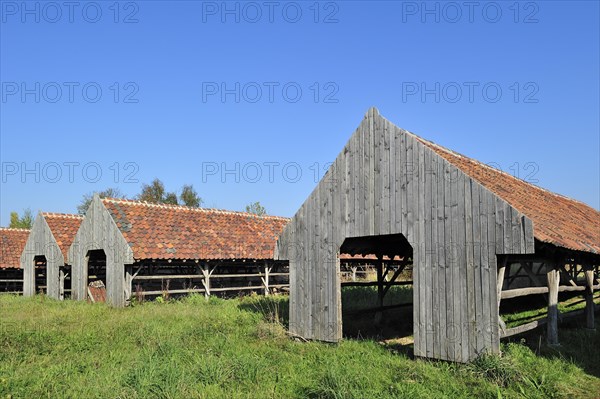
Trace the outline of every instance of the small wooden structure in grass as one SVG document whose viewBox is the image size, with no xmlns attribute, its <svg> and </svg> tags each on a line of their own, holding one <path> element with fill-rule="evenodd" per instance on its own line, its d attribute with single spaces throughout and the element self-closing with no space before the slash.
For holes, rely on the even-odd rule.
<svg viewBox="0 0 600 399">
<path fill-rule="evenodd" d="M 276 290 L 288 287 L 287 261 L 274 261 L 273 250 L 276 239 L 289 219 L 275 216 L 259 216 L 248 213 L 158 204 L 127 200 L 111 199 L 101 199 L 95 195 L 69 251 L 69 259 L 73 259 L 73 299 L 84 300 L 89 297 L 89 284 L 99 280 L 106 286 L 106 301 L 114 306 L 125 306 L 131 297 L 171 296 L 192 293 L 202 293 L 207 296 L 218 293 L 222 295 L 253 291 L 268 294 Z"/>
<path fill-rule="evenodd" d="M 39 212 L 36 218 L 20 258 L 20 265 L 24 272 L 23 292 L 25 296 L 31 296 L 41 292 L 45 293 L 48 297 L 61 300 L 65 298 L 65 295 L 70 295 L 70 265 L 67 252 L 83 219 L 81 215 Z"/>
<path fill-rule="evenodd" d="M 20 267 L 20 257 L 30 232 L 28 229 L 0 228 L 0 294 L 5 293 L 22 294 L 23 288 L 23 271 Z"/>
<path fill-rule="evenodd" d="M 483 353 L 498 353 L 500 337 L 511 334 L 503 328 L 499 314 L 500 300 L 508 295 L 528 295 L 531 289 L 508 293 L 502 290 L 506 266 L 515 262 L 533 261 L 545 264 L 547 277 L 543 289 L 548 291 L 548 341 L 556 344 L 557 295 L 560 290 L 582 290 L 588 299 L 597 285 L 597 267 L 600 262 L 600 212 L 582 203 L 547 191 L 479 162 L 432 143 L 394 125 L 371 109 L 318 185 L 285 228 L 277 243 L 276 258 L 290 261 L 290 331 L 304 338 L 335 342 L 342 339 L 340 254 L 377 256 L 377 282 L 380 298 L 386 293 L 386 276 L 397 273 L 384 267 L 383 257 L 407 259 L 412 263 L 414 352 L 416 356 L 463 362 L 472 360 Z M 572 281 L 567 288 L 559 282 L 566 263 L 580 265 L 586 280 Z M 586 314 L 589 325 L 593 325 L 594 305 L 589 299 Z"/>
</svg>

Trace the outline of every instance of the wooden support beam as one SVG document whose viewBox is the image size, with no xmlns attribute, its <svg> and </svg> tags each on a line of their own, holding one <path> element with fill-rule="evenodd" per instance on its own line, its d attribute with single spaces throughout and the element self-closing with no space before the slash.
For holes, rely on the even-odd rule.
<svg viewBox="0 0 600 399">
<path fill-rule="evenodd" d="M 382 307 L 383 305 L 383 288 L 384 290 L 383 281 L 383 270 L 382 257 L 378 256 L 376 262 L 377 281 L 378 295 L 378 306 Z"/>
<path fill-rule="evenodd" d="M 260 277 L 264 287 L 264 295 L 267 296 L 270 294 L 269 285 L 269 275 L 272 269 L 272 268 L 267 262 L 264 267 L 264 277 Z"/>
<path fill-rule="evenodd" d="M 59 268 L 59 300 L 64 300 L 64 293 L 65 273 L 63 268 Z"/>
<path fill-rule="evenodd" d="M 504 281 L 505 274 L 507 263 L 506 259 L 504 259 L 503 262 L 499 266 L 497 276 L 497 302 L 498 308 L 500 307 L 500 303 L 502 298 L 501 294 Z"/>
<path fill-rule="evenodd" d="M 558 317 L 559 313 L 558 308 L 558 291 L 560 278 L 558 269 L 554 268 L 547 273 L 548 287 L 548 304 L 547 327 L 547 341 L 549 345 L 559 345 L 558 334 Z"/>
<path fill-rule="evenodd" d="M 569 284 L 573 286 L 577 286 L 576 280 L 577 276 L 575 272 L 576 266 L 574 263 L 572 266 L 571 264 L 571 273 L 569 273 L 566 269 L 564 265 L 560 265 L 560 270 L 563 274 L 563 276 L 567 277 L 569 281 Z"/>
<path fill-rule="evenodd" d="M 502 299 L 506 299 L 524 296 L 539 294 L 545 294 L 549 292 L 548 287 L 526 287 L 528 288 L 514 289 L 510 290 L 502 291 L 501 296 Z M 585 291 L 587 287 L 581 286 L 558 286 L 558 292 L 570 292 Z M 599 285 L 595 285 L 592 289 L 598 289 Z"/>
<path fill-rule="evenodd" d="M 500 316 L 500 307 L 502 296 L 501 296 L 504 279 L 507 266 L 507 258 L 505 257 L 499 266 L 497 276 L 497 297 L 498 319 L 498 324 L 501 332 L 505 332 L 506 326 L 504 322 Z"/>
<path fill-rule="evenodd" d="M 392 276 L 390 280 L 385 285 L 383 294 L 385 298 L 385 296 L 389 290 L 394 284 L 394 283 L 398 277 L 402 272 L 404 270 L 405 266 L 399 266 Z"/>
<path fill-rule="evenodd" d="M 585 309 L 586 319 L 586 327 L 589 329 L 595 329 L 595 317 L 594 313 L 595 309 L 595 306 L 593 298 L 594 288 L 594 269 L 588 266 L 585 269 L 586 289 L 585 294 L 586 305 Z"/>
<path fill-rule="evenodd" d="M 357 287 L 378 286 L 378 282 L 376 281 L 359 281 L 355 282 L 342 282 L 341 285 L 343 287 L 350 287 L 354 286 Z M 393 282 L 388 282 L 387 285 L 390 286 L 399 285 L 397 286 L 404 285 L 413 285 L 413 281 L 395 281 Z"/>
</svg>

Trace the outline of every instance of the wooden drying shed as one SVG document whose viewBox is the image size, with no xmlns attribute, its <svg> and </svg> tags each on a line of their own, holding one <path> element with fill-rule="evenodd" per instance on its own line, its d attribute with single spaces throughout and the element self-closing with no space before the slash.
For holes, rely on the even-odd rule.
<svg viewBox="0 0 600 399">
<path fill-rule="evenodd" d="M 0 228 L 0 293 L 5 293 L 22 294 L 23 286 L 23 271 L 20 267 L 20 257 L 28 237 L 30 231 L 27 229 L 5 228 Z"/>
<path fill-rule="evenodd" d="M 115 306 L 124 306 L 132 296 L 180 295 L 194 292 L 209 295 L 220 293 L 247 291 L 258 291 L 268 294 L 274 289 L 287 288 L 288 284 L 287 261 L 274 261 L 273 249 L 278 236 L 289 219 L 272 216 L 258 216 L 249 213 L 158 204 L 118 199 L 101 199 L 95 195 L 69 251 L 69 257 L 73 262 L 72 272 L 73 299 L 83 300 L 88 299 L 88 286 L 96 280 L 102 281 L 106 287 L 106 301 Z"/>
<path fill-rule="evenodd" d="M 588 325 L 593 326 L 594 306 L 590 296 L 596 287 L 597 267 L 600 262 L 600 212 L 580 202 L 552 193 L 423 139 L 392 124 L 372 107 L 323 178 L 286 227 L 277 242 L 276 259 L 290 261 L 290 332 L 308 339 L 336 342 L 342 338 L 341 300 L 339 254 L 374 255 L 379 259 L 378 285 L 380 296 L 385 292 L 383 277 L 390 271 L 382 268 L 383 257 L 411 259 L 413 268 L 413 316 L 414 352 L 416 356 L 466 362 L 485 352 L 498 354 L 500 338 L 511 334 L 503 328 L 499 314 L 500 299 L 508 295 L 503 290 L 506 264 L 527 261 L 544 265 L 548 283 L 535 289 L 549 293 L 548 314 L 549 343 L 556 342 L 557 294 L 560 289 L 579 290 L 586 293 Z M 568 263 L 580 265 L 586 276 L 583 283 L 570 278 L 569 287 L 559 286 L 559 275 Z M 509 295 L 527 295 L 533 293 L 526 289 Z"/>
<path fill-rule="evenodd" d="M 24 272 L 23 292 L 25 296 L 31 296 L 43 291 L 48 297 L 61 300 L 65 298 L 65 292 L 70 293 L 70 285 L 65 286 L 65 280 L 70 281 L 69 273 L 70 265 L 67 252 L 83 219 L 82 215 L 39 212 L 20 258 L 20 265 Z"/>
</svg>

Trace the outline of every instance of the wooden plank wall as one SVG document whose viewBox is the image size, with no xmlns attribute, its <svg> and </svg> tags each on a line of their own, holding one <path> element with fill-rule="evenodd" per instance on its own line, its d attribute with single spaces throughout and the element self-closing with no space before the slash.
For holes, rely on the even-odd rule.
<svg viewBox="0 0 600 399">
<path fill-rule="evenodd" d="M 88 279 L 87 254 L 89 250 L 104 250 L 106 257 L 106 275 L 107 303 L 113 306 L 120 307 L 125 306 L 125 265 L 134 263 L 133 253 L 107 209 L 103 205 L 99 197 L 95 195 L 69 250 L 68 256 L 71 263 L 72 287 L 72 297 L 76 300 L 86 300 Z"/>
<path fill-rule="evenodd" d="M 346 237 L 392 234 L 403 234 L 414 248 L 414 353 L 418 356 L 464 362 L 471 360 L 484 351 L 495 353 L 499 351 L 499 340 L 496 283 L 496 254 L 534 253 L 532 222 L 459 169 L 442 158 L 412 134 L 397 127 L 379 115 L 376 109 L 371 109 L 329 170 L 282 233 L 276 248 L 276 258 L 290 261 L 290 332 L 305 338 L 334 342 L 342 338 L 341 306 L 339 261 L 335 255 Z"/>
<path fill-rule="evenodd" d="M 54 299 L 60 299 L 60 277 L 59 272 L 61 267 L 65 266 L 65 261 L 59 246 L 48 225 L 44 217 L 40 212 L 36 217 L 24 249 L 20 260 L 24 278 L 23 287 L 23 296 L 31 296 L 36 294 L 35 281 L 35 271 L 34 258 L 37 256 L 45 256 L 46 260 L 46 270 L 47 286 L 46 295 Z"/>
</svg>

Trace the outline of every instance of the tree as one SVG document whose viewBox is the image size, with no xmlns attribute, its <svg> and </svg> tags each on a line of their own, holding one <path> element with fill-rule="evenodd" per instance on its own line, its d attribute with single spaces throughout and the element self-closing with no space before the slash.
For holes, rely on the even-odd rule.
<svg viewBox="0 0 600 399">
<path fill-rule="evenodd" d="M 192 185 L 184 185 L 180 196 L 178 197 L 175 192 L 167 192 L 162 181 L 157 178 L 155 178 L 149 185 L 145 184 L 142 187 L 142 192 L 136 197 L 140 200 L 153 203 L 177 205 L 181 203 L 187 206 L 194 207 L 200 207 L 203 201 L 198 195 L 198 194 L 194 189 Z"/>
<path fill-rule="evenodd" d="M 197 192 L 194 190 L 193 185 L 184 185 L 182 188 L 182 192 L 180 196 L 181 201 L 187 206 L 192 207 L 200 207 L 204 201 L 199 197 Z"/>
<path fill-rule="evenodd" d="M 167 196 L 164 185 L 157 177 L 149 184 L 143 184 L 141 193 L 136 197 L 140 200 L 152 203 L 164 203 Z"/>
<path fill-rule="evenodd" d="M 265 207 L 264 207 L 257 201 L 246 206 L 246 212 L 258 215 L 258 216 L 262 216 L 267 214 Z"/>
<path fill-rule="evenodd" d="M 126 198 L 126 196 L 121 192 L 119 188 L 108 188 L 104 190 L 97 193 L 102 198 Z M 86 193 L 83 197 L 80 203 L 77 207 L 77 210 L 80 215 L 84 215 L 86 212 L 93 198 L 93 193 Z"/>
<path fill-rule="evenodd" d="M 20 218 L 18 212 L 11 212 L 10 217 L 10 223 L 9 228 L 18 228 L 31 229 L 33 222 L 33 218 L 31 210 L 28 208 L 24 210 L 22 218 L 21 216 Z"/>
<path fill-rule="evenodd" d="M 173 205 L 178 205 L 179 203 L 177 195 L 173 192 L 168 192 L 165 196 L 162 202 L 163 203 Z"/>
</svg>

